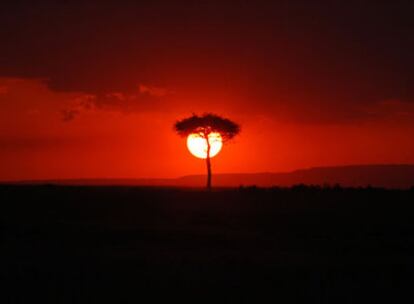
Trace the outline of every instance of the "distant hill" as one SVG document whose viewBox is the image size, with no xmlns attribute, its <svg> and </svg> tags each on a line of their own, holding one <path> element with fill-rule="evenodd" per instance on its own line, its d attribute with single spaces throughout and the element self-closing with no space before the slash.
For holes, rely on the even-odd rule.
<svg viewBox="0 0 414 304">
<path fill-rule="evenodd" d="M 221 187 L 233 187 L 255 185 L 260 187 L 281 186 L 291 186 L 296 184 L 319 185 L 323 185 L 327 184 L 331 185 L 338 184 L 351 187 L 366 186 L 370 185 L 375 187 L 398 188 L 409 188 L 414 186 L 414 165 L 354 165 L 350 166 L 322 167 L 298 170 L 292 172 L 278 173 L 253 173 L 245 174 L 241 173 L 223 174 L 217 174 L 213 175 L 213 185 Z M 28 181 L 14 182 L 12 183 L 27 184 L 49 184 L 72 185 L 117 185 L 140 186 L 172 186 L 203 187 L 205 184 L 205 175 L 190 175 L 174 179 L 81 179 L 59 180 Z"/>
<path fill-rule="evenodd" d="M 296 184 L 319 185 L 329 184 L 332 185 L 337 184 L 354 187 L 371 185 L 371 186 L 391 188 L 408 188 L 414 186 L 414 165 L 354 165 L 356 166 L 322 167 L 305 169 L 284 173 L 266 173 L 244 174 L 220 174 L 213 176 L 214 185 L 225 186 L 254 185 L 266 187 L 273 186 L 291 186 Z M 179 179 L 180 184 L 187 185 L 203 185 L 205 180 L 204 176 L 186 176 Z"/>
</svg>

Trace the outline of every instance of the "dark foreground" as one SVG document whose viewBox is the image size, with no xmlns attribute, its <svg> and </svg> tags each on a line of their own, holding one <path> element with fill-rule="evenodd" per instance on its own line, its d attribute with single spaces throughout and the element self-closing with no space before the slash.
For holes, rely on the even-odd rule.
<svg viewBox="0 0 414 304">
<path fill-rule="evenodd" d="M 1 282 L 0 303 L 148 303 L 167 298 L 168 302 L 178 301 L 229 303 L 263 303 L 276 299 L 283 303 L 374 303 L 379 301 L 393 303 L 412 303 L 414 299 L 414 224 L 413 219 L 414 190 L 405 191 L 373 189 L 303 188 L 262 190 L 251 188 L 215 191 L 211 193 L 195 190 L 113 187 L 0 186 L 0 222 L 1 244 L 0 276 Z"/>
</svg>

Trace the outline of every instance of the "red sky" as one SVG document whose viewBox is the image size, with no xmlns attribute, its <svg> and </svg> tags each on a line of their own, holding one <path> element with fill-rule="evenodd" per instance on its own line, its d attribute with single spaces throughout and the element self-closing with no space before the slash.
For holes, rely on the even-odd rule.
<svg viewBox="0 0 414 304">
<path fill-rule="evenodd" d="M 185 140 L 174 134 L 172 127 L 176 120 L 195 113 L 214 112 L 241 123 L 242 132 L 213 159 L 213 172 L 241 172 L 286 171 L 306 167 L 351 164 L 414 163 L 414 105 L 413 92 L 414 66 L 413 62 L 414 42 L 411 34 L 413 5 L 409 2 L 397 1 L 387 5 L 374 2 L 323 5 L 317 1 L 311 5 L 303 1 L 282 1 L 278 4 L 261 3 L 237 5 L 212 1 L 206 4 L 184 1 L 174 5 L 164 1 L 135 5 L 119 2 L 111 4 L 87 3 L 61 4 L 46 1 L 41 4 L 6 4 L 0 15 L 0 38 L 3 43 L 0 51 L 0 180 L 106 177 L 171 177 L 205 172 L 203 161 L 195 158 L 187 151 Z"/>
</svg>

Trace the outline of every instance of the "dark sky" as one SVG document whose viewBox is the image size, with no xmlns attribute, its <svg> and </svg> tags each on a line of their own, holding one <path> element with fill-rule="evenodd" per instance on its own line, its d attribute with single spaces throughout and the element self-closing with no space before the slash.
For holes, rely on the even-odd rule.
<svg viewBox="0 0 414 304">
<path fill-rule="evenodd" d="M 0 76 L 47 78 L 52 89 L 66 91 L 82 91 L 91 93 L 133 90 L 138 82 L 171 88 L 182 93 L 206 92 L 207 96 L 215 97 L 225 91 L 236 91 L 244 97 L 239 100 L 242 107 L 248 107 L 250 103 L 268 108 L 276 104 L 281 108 L 291 105 L 296 109 L 304 105 L 306 109 L 316 106 L 324 108 L 338 119 L 354 119 L 363 114 L 354 112 L 352 104 L 373 103 L 392 99 L 413 102 L 414 56 L 414 1 L 152 1 L 96 1 L 9 1 L 2 4 L 0 15 Z"/>
<path fill-rule="evenodd" d="M 194 113 L 213 112 L 234 119 L 242 125 L 242 133 L 215 158 L 216 172 L 248 172 L 289 170 L 313 166 L 371 163 L 414 163 L 414 1 L 310 1 L 159 1 L 3 1 L 0 10 L 0 179 L 45 178 L 172 176 L 204 172 L 203 168 L 187 151 L 184 142 L 171 130 L 174 121 Z"/>
</svg>

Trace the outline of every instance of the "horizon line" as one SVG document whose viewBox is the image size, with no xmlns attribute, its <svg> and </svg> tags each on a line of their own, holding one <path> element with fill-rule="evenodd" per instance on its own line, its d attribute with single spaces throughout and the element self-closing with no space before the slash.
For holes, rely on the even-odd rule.
<svg viewBox="0 0 414 304">
<path fill-rule="evenodd" d="M 20 179 L 16 179 L 0 180 L 0 184 L 24 183 L 37 182 L 45 182 L 68 181 L 76 181 L 99 180 L 168 180 L 178 180 L 183 178 L 204 176 L 206 174 L 200 173 L 196 174 L 189 174 L 172 177 L 84 177 L 50 178 Z M 414 166 L 414 163 L 374 163 L 372 164 L 357 164 L 337 165 L 317 166 L 307 167 L 285 171 L 268 171 L 246 172 L 233 172 L 215 173 L 214 176 L 221 175 L 246 175 L 269 174 L 286 174 L 304 171 L 319 169 L 340 168 L 363 167 L 388 167 L 392 166 L 396 167 L 409 166 Z"/>
</svg>

